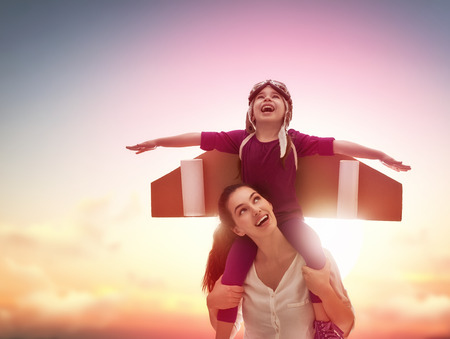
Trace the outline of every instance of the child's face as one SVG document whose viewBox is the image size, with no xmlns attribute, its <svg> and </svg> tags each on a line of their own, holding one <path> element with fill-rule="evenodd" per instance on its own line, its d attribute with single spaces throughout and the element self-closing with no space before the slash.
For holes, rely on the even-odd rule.
<svg viewBox="0 0 450 339">
<path fill-rule="evenodd" d="M 281 125 L 283 123 L 286 110 L 283 98 L 278 92 L 268 85 L 261 90 L 255 97 L 253 107 L 253 117 L 255 122 L 256 120 L 256 125 L 263 123 L 275 123 Z"/>
</svg>

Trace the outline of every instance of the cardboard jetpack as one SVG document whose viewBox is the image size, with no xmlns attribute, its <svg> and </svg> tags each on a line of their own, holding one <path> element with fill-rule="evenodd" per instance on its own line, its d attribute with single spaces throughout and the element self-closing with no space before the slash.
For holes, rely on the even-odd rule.
<svg viewBox="0 0 450 339">
<path fill-rule="evenodd" d="M 340 155 L 328 156 L 316 156 L 299 157 L 298 162 L 296 189 L 301 208 L 305 217 L 324 218 L 341 218 L 338 209 L 338 203 L 342 182 L 342 163 L 349 160 L 358 165 L 355 193 L 355 217 L 362 220 L 401 221 L 402 217 L 402 184 L 374 169 L 352 158 Z M 216 151 L 207 151 L 195 159 L 202 159 L 202 169 L 204 200 L 204 211 L 201 216 L 216 216 L 218 199 L 224 188 L 229 185 L 240 182 L 239 173 L 239 160 L 237 155 L 224 153 Z M 182 180 L 181 166 L 151 183 L 151 209 L 152 217 L 186 217 L 183 205 Z"/>
</svg>

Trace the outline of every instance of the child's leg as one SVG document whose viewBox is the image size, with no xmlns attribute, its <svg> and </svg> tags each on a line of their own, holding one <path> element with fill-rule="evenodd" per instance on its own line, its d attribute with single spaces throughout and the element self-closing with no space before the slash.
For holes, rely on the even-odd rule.
<svg viewBox="0 0 450 339">
<path fill-rule="evenodd" d="M 308 226 L 301 218 L 288 220 L 278 227 L 289 242 L 303 257 L 307 265 L 308 266 L 314 269 L 322 269 L 327 261 L 319 238 L 315 231 Z M 323 324 L 327 324 L 330 320 L 323 306 L 321 299 L 310 291 L 310 296 L 315 316 L 315 323 L 316 332 L 314 338 L 330 338 L 330 331 L 327 330 L 328 326 L 323 326 Z M 343 338 L 342 333 L 337 331 L 333 331 L 332 338 Z M 334 330 L 335 325 L 331 323 L 333 327 Z"/>
<path fill-rule="evenodd" d="M 326 260 L 320 240 L 316 232 L 299 218 L 294 218 L 286 221 L 279 225 L 279 228 L 291 245 L 301 254 L 305 261 L 306 265 L 314 269 L 320 269 L 325 266 Z M 311 303 L 321 303 L 321 299 L 310 291 Z"/>
<path fill-rule="evenodd" d="M 257 247 L 253 241 L 246 236 L 242 237 L 239 237 L 234 241 L 227 257 L 224 273 L 222 277 L 222 284 L 229 285 L 237 285 L 242 286 L 249 270 L 256 256 Z M 229 309 L 219 310 L 217 318 L 219 321 L 235 323 L 237 317 L 238 307 Z"/>
</svg>

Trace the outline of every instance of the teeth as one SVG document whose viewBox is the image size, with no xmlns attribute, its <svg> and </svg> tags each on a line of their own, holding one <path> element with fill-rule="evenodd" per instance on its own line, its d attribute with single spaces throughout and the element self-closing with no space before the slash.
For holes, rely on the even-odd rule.
<svg viewBox="0 0 450 339">
<path fill-rule="evenodd" d="M 267 105 L 265 106 L 263 106 L 262 109 L 263 112 L 271 112 L 275 109 L 271 106 Z"/>
<path fill-rule="evenodd" d="M 263 223 L 268 219 L 268 216 L 266 215 L 264 216 L 257 222 L 256 226 L 259 226 Z"/>
</svg>

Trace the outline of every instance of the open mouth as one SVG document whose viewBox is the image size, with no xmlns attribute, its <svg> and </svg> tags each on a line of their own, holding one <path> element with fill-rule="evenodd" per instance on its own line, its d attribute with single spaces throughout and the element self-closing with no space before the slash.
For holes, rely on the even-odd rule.
<svg viewBox="0 0 450 339">
<path fill-rule="evenodd" d="M 271 105 L 264 105 L 263 107 L 262 105 L 261 111 L 264 112 L 272 112 L 274 111 L 274 107 Z"/>
<path fill-rule="evenodd" d="M 262 226 L 265 222 L 267 222 L 269 218 L 268 215 L 264 215 L 256 224 L 257 228 L 258 227 Z"/>
</svg>

